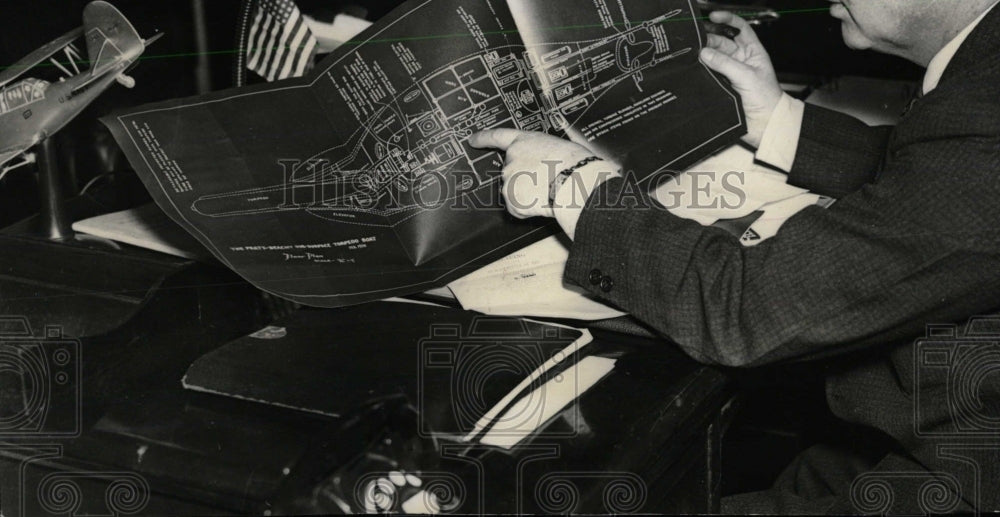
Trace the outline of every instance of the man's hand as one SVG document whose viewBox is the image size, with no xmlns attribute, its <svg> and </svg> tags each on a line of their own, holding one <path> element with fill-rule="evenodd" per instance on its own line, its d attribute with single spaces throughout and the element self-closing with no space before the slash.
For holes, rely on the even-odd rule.
<svg viewBox="0 0 1000 517">
<path fill-rule="evenodd" d="M 729 12 L 717 11 L 710 14 L 710 18 L 712 22 L 731 26 L 740 30 L 740 34 L 733 40 L 714 34 L 708 35 L 708 46 L 701 51 L 700 59 L 705 65 L 728 78 L 737 92 L 741 95 L 748 126 L 748 133 L 743 140 L 754 147 L 759 147 L 765 130 L 773 112 L 782 96 L 782 92 L 769 56 L 749 24 L 741 18 Z"/>
<path fill-rule="evenodd" d="M 539 132 L 529 132 L 512 129 L 499 128 L 484 131 L 471 135 L 468 141 L 471 146 L 478 148 L 493 148 L 506 152 L 505 165 L 503 169 L 503 193 L 508 211 L 515 217 L 522 219 L 539 216 L 554 217 L 553 209 L 549 202 L 550 185 L 558 173 L 593 155 L 588 149 L 576 143 Z"/>
<path fill-rule="evenodd" d="M 597 161 L 580 168 L 561 185 L 554 208 L 549 202 L 550 186 L 556 175 L 595 155 L 589 149 L 572 142 L 542 133 L 521 131 L 513 129 L 493 129 L 477 133 L 469 137 L 468 144 L 478 148 L 494 148 L 506 152 L 506 162 L 503 172 L 503 193 L 508 211 L 515 217 L 522 219 L 536 216 L 555 217 L 562 228 L 570 238 L 574 238 L 576 226 L 587 200 L 592 192 L 603 182 L 618 175 L 619 165 L 608 161 Z"/>
</svg>

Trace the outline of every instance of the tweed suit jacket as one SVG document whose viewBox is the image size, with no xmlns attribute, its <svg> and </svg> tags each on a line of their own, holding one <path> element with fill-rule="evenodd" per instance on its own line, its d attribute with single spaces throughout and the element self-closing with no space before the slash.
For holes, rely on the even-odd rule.
<svg viewBox="0 0 1000 517">
<path fill-rule="evenodd" d="M 872 128 L 846 115 L 807 105 L 796 157 L 788 182 L 840 199 L 829 209 L 810 207 L 788 220 L 774 238 L 746 249 L 728 232 L 675 217 L 646 198 L 635 207 L 637 187 L 622 177 L 605 182 L 590 198 L 580 218 L 565 277 L 582 286 L 646 322 L 702 362 L 742 367 L 795 359 L 828 359 L 827 399 L 836 416 L 882 430 L 898 440 L 905 457 L 890 468 L 939 472 L 966 505 L 995 510 L 1000 500 L 1000 351 L 963 345 L 961 329 L 932 361 L 921 355 L 928 324 L 963 324 L 972 316 L 995 313 L 1000 307 L 1000 10 L 989 13 L 952 59 L 937 88 L 920 100 L 895 128 Z M 909 497 L 921 497 L 922 492 L 900 489 Z"/>
</svg>

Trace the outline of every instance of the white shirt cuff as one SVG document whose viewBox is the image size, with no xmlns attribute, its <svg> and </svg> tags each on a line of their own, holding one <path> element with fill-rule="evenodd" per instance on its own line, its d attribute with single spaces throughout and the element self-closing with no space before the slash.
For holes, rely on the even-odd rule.
<svg viewBox="0 0 1000 517">
<path fill-rule="evenodd" d="M 787 173 L 791 170 L 795 159 L 803 120 L 805 105 L 802 101 L 793 98 L 787 94 L 783 94 L 769 121 L 756 154 L 756 159 L 779 169 Z"/>
<path fill-rule="evenodd" d="M 554 198 L 553 211 L 555 219 L 571 238 L 575 235 L 576 224 L 590 196 L 603 183 L 609 179 L 620 176 L 615 165 L 608 161 L 598 161 L 586 165 L 577 170 L 559 187 Z"/>
</svg>

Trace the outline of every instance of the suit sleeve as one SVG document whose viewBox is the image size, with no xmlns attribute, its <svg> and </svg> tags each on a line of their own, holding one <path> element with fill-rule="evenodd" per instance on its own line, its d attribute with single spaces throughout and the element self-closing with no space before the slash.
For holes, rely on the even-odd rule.
<svg viewBox="0 0 1000 517">
<path fill-rule="evenodd" d="M 638 187 L 622 178 L 608 180 L 590 197 L 577 226 L 575 240 L 565 272 L 566 278 L 625 310 L 669 337 L 699 361 L 734 366 L 748 366 L 844 352 L 847 345 L 862 346 L 918 335 L 927 323 L 949 322 L 996 309 L 1000 280 L 1000 234 L 996 222 L 1000 183 L 989 178 L 1000 166 L 995 140 L 964 137 L 930 141 L 901 151 L 878 182 L 854 191 L 827 210 L 811 207 L 789 219 L 775 237 L 748 249 L 728 232 L 679 218 L 647 199 Z M 823 111 L 806 130 L 813 133 L 803 153 L 817 153 L 826 148 L 854 161 L 838 170 L 841 180 L 815 179 L 825 192 L 846 192 L 866 178 L 857 171 L 875 166 L 875 146 L 852 138 L 860 147 L 853 150 L 817 134 L 820 120 L 831 116 Z"/>
<path fill-rule="evenodd" d="M 881 165 L 892 128 L 888 126 L 870 127 L 854 117 L 806 103 L 793 167 L 789 172 L 789 183 L 809 190 L 815 193 L 839 199 L 873 181 Z"/>
</svg>

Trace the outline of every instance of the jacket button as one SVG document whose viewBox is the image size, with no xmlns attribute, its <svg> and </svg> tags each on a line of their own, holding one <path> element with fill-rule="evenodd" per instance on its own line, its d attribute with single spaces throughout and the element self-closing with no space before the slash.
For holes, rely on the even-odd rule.
<svg viewBox="0 0 1000 517">
<path fill-rule="evenodd" d="M 603 292 L 607 293 L 611 291 L 614 287 L 614 282 L 611 277 L 605 276 L 600 282 L 600 288 Z"/>
<path fill-rule="evenodd" d="M 590 272 L 589 277 L 589 282 L 593 285 L 599 285 L 604 278 L 603 274 L 599 269 L 595 269 Z"/>
</svg>

